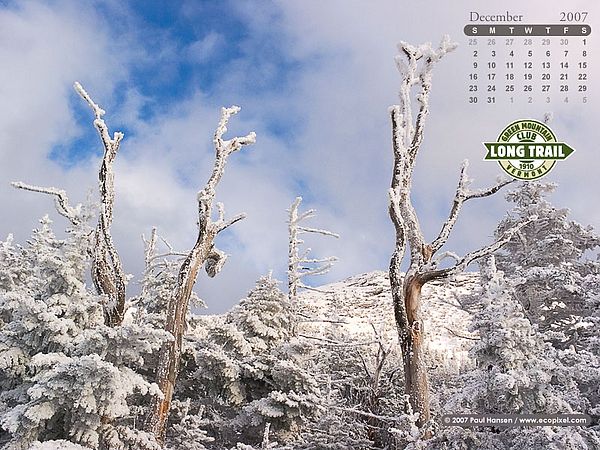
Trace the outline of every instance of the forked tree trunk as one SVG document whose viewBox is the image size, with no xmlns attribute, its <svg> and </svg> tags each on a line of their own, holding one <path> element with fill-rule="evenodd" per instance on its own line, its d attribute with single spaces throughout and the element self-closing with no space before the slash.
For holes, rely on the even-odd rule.
<svg viewBox="0 0 600 450">
<path fill-rule="evenodd" d="M 400 104 L 390 107 L 394 164 L 389 195 L 389 214 L 395 229 L 395 248 L 390 263 L 389 271 L 395 318 L 403 359 L 406 392 L 414 412 L 419 414 L 416 424 L 423 429 L 423 438 L 432 435 L 428 423 L 430 419 L 428 379 L 424 348 L 425 333 L 421 313 L 421 291 L 424 284 L 433 280 L 445 279 L 462 271 L 473 261 L 491 254 L 509 241 L 524 226 L 535 218 L 531 218 L 505 232 L 496 242 L 460 257 L 451 252 L 437 253 L 446 243 L 455 224 L 464 202 L 472 199 L 490 196 L 514 180 L 502 180 L 488 189 L 472 191 L 468 188 L 470 183 L 466 173 L 467 161 L 463 163 L 455 196 L 448 219 L 443 224 L 437 237 L 429 243 L 425 240 L 418 216 L 411 200 L 411 186 L 416 158 L 423 140 L 425 122 L 429 113 L 429 99 L 433 67 L 442 57 L 456 47 L 446 36 L 437 50 L 432 49 L 430 43 L 416 47 L 402 42 L 399 47 L 402 54 L 395 60 L 402 75 L 400 94 Z M 401 276 L 401 262 L 408 248 L 410 258 L 406 276 Z M 441 261 L 447 258 L 455 259 L 455 264 L 445 268 L 439 268 Z M 414 121 L 411 100 L 415 96 L 419 104 L 418 112 Z M 418 95 L 413 95 L 412 89 L 418 86 Z"/>
<path fill-rule="evenodd" d="M 212 216 L 216 188 L 224 172 L 228 156 L 244 146 L 255 143 L 255 136 L 253 132 L 243 137 L 238 137 L 228 140 L 223 139 L 230 117 L 241 110 L 236 106 L 222 109 L 221 118 L 213 140 L 216 153 L 212 174 L 203 189 L 198 192 L 198 236 L 195 244 L 180 267 L 176 289 L 167 306 L 165 330 L 171 334 L 174 339 L 165 343 L 161 349 L 156 374 L 156 383 L 163 394 L 163 398 L 155 398 L 148 412 L 145 426 L 146 430 L 153 433 L 159 443 L 164 443 L 170 409 L 180 365 L 182 346 L 190 297 L 200 268 L 204 265 L 207 274 L 212 277 L 218 273 L 228 257 L 214 246 L 214 240 L 218 233 L 244 218 L 244 214 L 238 215 L 227 221 L 223 218 L 225 213 L 223 204 L 217 203 L 218 221 L 213 221 Z"/>
</svg>

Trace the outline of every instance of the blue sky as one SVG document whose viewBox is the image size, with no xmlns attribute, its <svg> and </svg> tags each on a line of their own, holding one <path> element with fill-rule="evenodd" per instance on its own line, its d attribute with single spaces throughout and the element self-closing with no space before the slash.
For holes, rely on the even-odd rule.
<svg viewBox="0 0 600 450">
<path fill-rule="evenodd" d="M 256 100 L 266 93 L 284 95 L 292 87 L 295 71 L 302 67 L 305 71 L 310 62 L 306 57 L 304 61 L 296 60 L 285 53 L 285 49 L 276 32 L 266 28 L 255 34 L 251 24 L 244 20 L 245 11 L 234 9 L 235 2 L 224 1 L 214 2 L 169 2 L 167 7 L 163 1 L 136 1 L 128 3 L 98 2 L 94 13 L 110 30 L 111 35 L 124 36 L 142 57 L 130 60 L 128 66 L 128 77 L 115 86 L 116 91 L 134 86 L 137 92 L 144 100 L 138 109 L 147 121 L 164 114 L 189 97 L 190 92 L 201 90 L 209 104 L 216 105 L 235 103 L 236 93 L 223 90 L 221 83 L 223 75 L 231 66 L 243 68 L 244 76 L 237 79 L 236 90 L 248 92 Z M 84 136 L 54 149 L 52 157 L 68 166 L 86 157 L 85 144 L 93 139 L 94 129 L 86 131 Z M 264 125 L 272 134 L 293 138 L 293 116 L 271 111 L 268 117 L 261 117 Z M 72 106 L 84 119 L 87 107 L 75 98 Z M 115 123 L 129 136 L 135 135 L 136 130 L 126 123 Z M 276 29 L 278 17 L 274 9 L 268 12 L 269 23 Z M 117 111 L 122 104 L 123 98 L 115 97 L 111 107 Z M 264 11 L 272 8 L 270 2 L 264 2 L 268 7 Z"/>
<path fill-rule="evenodd" d="M 472 9 L 482 10 L 481 2 L 461 1 L 449 5 L 434 2 L 345 0 L 235 1 L 104 1 L 0 2 L 0 157 L 0 237 L 12 232 L 23 243 L 39 217 L 53 209 L 48 198 L 11 190 L 7 182 L 16 180 L 65 188 L 74 201 L 83 201 L 89 189 L 94 189 L 101 148 L 91 122 L 91 113 L 70 87 L 77 79 L 107 112 L 106 120 L 113 131 L 123 130 L 126 136 L 115 166 L 117 195 L 114 234 L 128 273 L 140 274 L 142 259 L 142 235 L 153 226 L 178 249 L 189 249 L 195 237 L 195 193 L 204 184 L 212 164 L 212 135 L 222 106 L 237 104 L 243 109 L 231 122 L 230 136 L 257 132 L 257 144 L 232 157 L 217 195 L 231 215 L 245 210 L 249 217 L 219 239 L 218 244 L 231 256 L 222 274 L 214 279 L 199 278 L 197 290 L 213 312 L 225 311 L 251 288 L 255 279 L 273 269 L 276 277 L 285 278 L 287 247 L 286 210 L 298 194 L 319 213 L 313 223 L 340 233 L 340 240 L 320 239 L 309 243 L 319 256 L 337 255 L 341 260 L 324 282 L 371 270 L 385 270 L 392 250 L 393 230 L 387 216 L 387 194 L 391 165 L 388 105 L 396 103 L 399 79 L 394 63 L 397 41 L 436 42 L 447 32 L 461 47 L 442 61 L 433 76 L 432 111 L 415 176 L 414 199 L 428 237 L 435 235 L 448 211 L 461 161 L 469 157 L 475 186 L 487 186 L 500 174 L 498 166 L 483 162 L 481 141 L 491 139 L 506 123 L 521 117 L 541 117 L 548 108 L 542 105 L 474 109 L 465 103 L 463 74 L 470 57 L 462 30 Z M 588 144 L 597 141 L 597 93 L 592 91 L 586 108 L 553 104 L 555 132 L 581 152 L 554 170 L 549 180 L 562 184 L 554 199 L 561 206 L 569 206 L 577 220 L 599 226 L 600 208 L 591 208 L 585 192 L 597 182 L 598 158 L 590 158 Z M 495 225 L 509 207 L 500 196 L 467 206 L 448 248 L 463 252 L 489 242 Z M 533 21 L 553 20 L 550 3 L 508 1 L 502 6 L 523 13 Z M 587 8 L 595 21 L 598 8 L 594 1 L 573 1 L 573 7 Z M 59 229 L 63 220 L 53 214 Z M 592 64 L 592 80 L 599 66 Z"/>
</svg>

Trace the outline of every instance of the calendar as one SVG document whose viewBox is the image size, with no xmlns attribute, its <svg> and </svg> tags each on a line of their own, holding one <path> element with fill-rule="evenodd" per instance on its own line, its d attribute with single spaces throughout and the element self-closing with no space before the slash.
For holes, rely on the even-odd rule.
<svg viewBox="0 0 600 450">
<path fill-rule="evenodd" d="M 584 105 L 589 102 L 590 91 L 593 87 L 590 71 L 594 48 L 590 12 L 583 10 L 557 10 L 540 19 L 507 11 L 501 14 L 485 14 L 473 11 L 469 12 L 469 21 L 464 27 L 464 45 L 468 50 L 470 59 L 465 71 L 465 101 L 472 105 L 544 104 L 553 107 L 567 103 Z"/>
</svg>

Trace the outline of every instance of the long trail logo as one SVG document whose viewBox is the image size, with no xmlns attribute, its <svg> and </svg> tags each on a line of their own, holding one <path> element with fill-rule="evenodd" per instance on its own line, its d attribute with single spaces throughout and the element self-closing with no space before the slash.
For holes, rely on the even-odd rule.
<svg viewBox="0 0 600 450">
<path fill-rule="evenodd" d="M 527 181 L 538 179 L 548 174 L 558 161 L 566 160 L 575 150 L 564 142 L 559 142 L 550 128 L 545 124 L 535 120 L 527 119 L 513 122 L 506 127 L 500 134 L 496 142 L 484 142 L 487 152 L 484 159 L 498 162 L 501 168 L 509 175 L 515 178 Z"/>
</svg>

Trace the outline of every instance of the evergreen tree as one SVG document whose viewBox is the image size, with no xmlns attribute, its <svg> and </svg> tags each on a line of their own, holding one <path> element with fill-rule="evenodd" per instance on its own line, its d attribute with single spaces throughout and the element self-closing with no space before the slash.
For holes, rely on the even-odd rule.
<svg viewBox="0 0 600 450">
<path fill-rule="evenodd" d="M 497 255 L 498 266 L 510 279 L 515 281 L 515 294 L 530 320 L 539 327 L 541 331 L 555 333 L 546 335 L 557 346 L 564 348 L 573 345 L 580 349 L 584 346 L 581 338 L 594 334 L 591 325 L 587 318 L 594 310 L 594 299 L 600 295 L 600 264 L 588 257 L 600 247 L 600 238 L 590 226 L 586 227 L 568 218 L 569 210 L 565 208 L 555 208 L 545 197 L 556 189 L 556 185 L 537 182 L 525 182 L 517 189 L 508 193 L 507 200 L 515 204 L 514 208 L 498 226 L 495 234 L 500 235 L 515 224 L 531 216 L 537 216 L 539 220 L 528 223 Z"/>
<path fill-rule="evenodd" d="M 138 445 L 140 440 L 152 441 L 133 428 L 132 411 L 134 394 L 141 396 L 151 394 L 158 395 L 157 389 L 136 371 L 150 352 L 158 350 L 165 334 L 146 326 L 127 324 L 112 328 L 104 325 L 103 304 L 106 298 L 88 292 L 84 274 L 89 256 L 87 242 L 89 229 L 84 219 L 68 230 L 66 239 L 57 239 L 51 228 L 51 221 L 45 216 L 26 247 L 14 246 L 10 239 L 0 245 L 0 387 L 0 423 L 8 442 L 7 449 L 26 449 L 35 443 L 50 440 L 66 440 L 91 448 L 153 448 Z"/>
<path fill-rule="evenodd" d="M 473 316 L 472 331 L 477 333 L 480 338 L 471 350 L 471 354 L 476 363 L 476 370 L 468 375 L 472 382 L 465 391 L 465 397 L 473 411 L 497 413 L 565 413 L 582 410 L 583 404 L 569 369 L 561 364 L 558 358 L 557 350 L 547 343 L 525 315 L 522 305 L 514 299 L 514 289 L 504 277 L 503 273 L 495 270 L 493 258 L 486 272 L 486 287 L 481 302 L 481 309 Z"/>
<path fill-rule="evenodd" d="M 262 431 L 267 423 L 271 424 L 271 432 L 276 439 L 289 442 L 296 436 L 305 420 L 319 410 L 318 385 L 313 376 L 306 370 L 307 346 L 291 336 L 291 325 L 290 308 L 288 300 L 271 277 L 262 277 L 257 283 L 255 288 L 227 315 L 222 323 L 214 323 L 202 338 L 195 343 L 195 355 L 193 380 L 201 385 L 206 398 L 217 398 L 216 402 L 211 405 L 213 411 L 218 410 L 222 420 L 213 422 L 213 433 L 218 436 L 219 445 L 234 445 L 238 442 L 249 445 L 259 444 Z"/>
<path fill-rule="evenodd" d="M 544 340 L 544 334 L 539 332 L 526 316 L 523 307 L 515 298 L 514 287 L 495 266 L 492 257 L 482 273 L 485 284 L 480 310 L 475 313 L 471 331 L 478 334 L 481 339 L 472 347 L 471 354 L 476 363 L 476 370 L 460 376 L 455 393 L 450 395 L 443 409 L 448 413 L 527 414 L 589 413 L 590 402 L 579 389 L 578 376 L 571 367 L 564 364 L 562 352 Z M 488 428 L 444 428 L 430 443 L 432 449 L 501 448 L 517 450 L 536 448 L 593 449 L 600 436 L 597 430 L 576 427 L 562 428 L 558 427 L 502 428 L 495 430 Z"/>
</svg>

